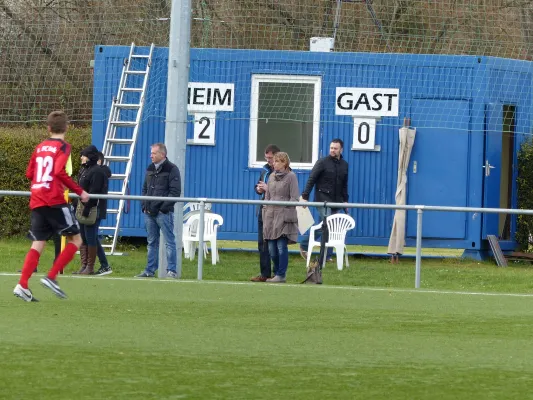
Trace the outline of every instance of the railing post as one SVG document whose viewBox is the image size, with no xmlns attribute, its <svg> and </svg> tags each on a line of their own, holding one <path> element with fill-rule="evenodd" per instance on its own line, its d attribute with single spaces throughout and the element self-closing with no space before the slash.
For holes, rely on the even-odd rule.
<svg viewBox="0 0 533 400">
<path fill-rule="evenodd" d="M 420 288 L 421 274 L 421 256 L 422 234 L 422 225 L 423 211 L 422 207 L 417 209 L 417 223 L 416 246 L 416 257 L 415 280 L 415 288 Z"/>
<path fill-rule="evenodd" d="M 201 281 L 203 277 L 204 245 L 204 230 L 205 208 L 205 201 L 201 199 L 200 204 L 200 213 L 199 217 L 198 236 L 199 240 L 198 245 L 198 270 L 197 279 Z"/>
</svg>

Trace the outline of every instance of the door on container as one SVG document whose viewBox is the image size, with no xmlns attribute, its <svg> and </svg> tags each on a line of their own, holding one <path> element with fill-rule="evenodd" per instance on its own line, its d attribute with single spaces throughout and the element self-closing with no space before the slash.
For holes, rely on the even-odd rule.
<svg viewBox="0 0 533 400">
<path fill-rule="evenodd" d="M 463 207 L 467 206 L 469 153 L 470 121 L 470 101 L 460 100 L 414 99 L 411 114 L 411 124 L 417 131 L 408 172 L 408 205 L 452 206 Z M 466 212 L 438 212 L 432 211 L 423 213 L 423 238 L 454 239 L 463 239 L 466 235 Z M 407 237 L 416 237 L 416 211 L 409 211 L 407 218 Z"/>
<path fill-rule="evenodd" d="M 485 112 L 485 137 L 483 165 L 480 166 L 484 177 L 483 192 L 483 208 L 511 208 L 512 184 L 512 170 L 514 151 L 515 113 L 515 105 L 487 104 Z M 495 235 L 502 239 L 510 239 L 510 216 L 505 214 L 483 213 L 482 238 L 486 239 L 487 235 Z"/>
</svg>

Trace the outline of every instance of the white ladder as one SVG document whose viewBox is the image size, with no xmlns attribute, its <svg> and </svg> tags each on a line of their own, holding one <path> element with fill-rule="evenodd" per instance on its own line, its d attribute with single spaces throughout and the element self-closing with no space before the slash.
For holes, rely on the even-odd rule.
<svg viewBox="0 0 533 400">
<path fill-rule="evenodd" d="M 132 168 L 132 162 L 144 106 L 145 96 L 152 60 L 154 43 L 150 47 L 147 55 L 145 50 L 143 54 L 137 53 L 135 43 L 131 43 L 129 58 L 124 60 L 117 96 L 113 98 L 102 151 L 105 159 L 104 164 L 109 166 L 112 171 L 108 194 L 117 195 L 126 195 L 129 178 Z M 100 230 L 103 235 L 113 236 L 112 244 L 105 244 L 106 254 L 122 254 L 115 251 L 119 234 L 120 225 L 125 203 L 124 199 L 118 200 L 108 200 L 106 226 L 100 226 Z"/>
</svg>

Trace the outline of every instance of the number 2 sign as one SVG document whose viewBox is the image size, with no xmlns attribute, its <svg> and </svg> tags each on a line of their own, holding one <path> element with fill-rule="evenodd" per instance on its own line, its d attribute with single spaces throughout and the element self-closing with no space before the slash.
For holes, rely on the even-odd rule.
<svg viewBox="0 0 533 400">
<path fill-rule="evenodd" d="M 194 138 L 191 144 L 200 145 L 215 145 L 215 131 L 216 113 L 194 113 Z"/>
</svg>

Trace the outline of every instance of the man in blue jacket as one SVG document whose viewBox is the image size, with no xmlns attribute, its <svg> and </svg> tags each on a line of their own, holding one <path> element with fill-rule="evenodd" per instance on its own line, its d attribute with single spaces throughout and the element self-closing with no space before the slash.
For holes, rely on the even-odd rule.
<svg viewBox="0 0 533 400">
<path fill-rule="evenodd" d="M 329 155 L 317 161 L 312 170 L 301 196 L 304 201 L 308 201 L 310 193 L 314 186 L 315 190 L 314 202 L 330 202 L 339 203 L 348 202 L 348 163 L 342 158 L 343 145 L 343 141 L 337 138 L 332 140 L 330 144 Z M 318 207 L 320 222 L 326 216 L 337 213 L 340 209 L 335 209 Z M 305 260 L 307 257 L 308 239 L 307 237 L 302 240 L 300 247 L 300 254 Z M 328 262 L 332 258 L 333 248 L 328 248 L 327 255 Z M 323 230 L 317 230 L 316 241 L 320 236 Z"/>
<path fill-rule="evenodd" d="M 144 215 L 147 232 L 147 264 L 145 270 L 135 277 L 144 278 L 154 277 L 159 263 L 160 230 L 162 231 L 165 242 L 167 262 L 167 278 L 177 278 L 177 259 L 176 242 L 174 232 L 174 201 L 154 200 L 144 200 L 142 204 L 142 211 Z M 142 196 L 173 197 L 179 197 L 181 193 L 181 180 L 179 168 L 167 159 L 167 149 L 164 143 L 156 143 L 151 146 L 151 157 L 152 163 L 147 168 L 142 189 Z"/>
</svg>

